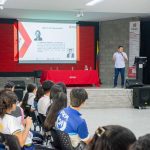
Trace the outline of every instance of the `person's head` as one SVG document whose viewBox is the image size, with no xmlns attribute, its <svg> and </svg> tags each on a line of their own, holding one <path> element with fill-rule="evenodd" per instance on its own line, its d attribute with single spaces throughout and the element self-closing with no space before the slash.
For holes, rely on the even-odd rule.
<svg viewBox="0 0 150 150">
<path fill-rule="evenodd" d="M 38 87 L 34 84 L 28 84 L 27 87 L 27 91 L 28 93 L 32 93 L 36 94 L 37 88 Z"/>
<path fill-rule="evenodd" d="M 6 113 L 10 113 L 15 110 L 16 110 L 16 104 L 18 100 L 18 99 L 14 92 L 12 91 L 7 90 L 4 90 L 0 91 L 0 118 L 3 118 Z"/>
<path fill-rule="evenodd" d="M 37 88 L 35 84 L 28 84 L 27 87 L 27 91 L 22 101 L 22 102 L 21 106 L 24 110 L 26 106 L 28 101 L 29 95 L 29 93 L 32 93 L 36 95 Z"/>
<path fill-rule="evenodd" d="M 66 83 L 60 82 L 58 82 L 57 85 L 61 86 L 63 90 L 64 93 L 67 94 L 67 88 L 65 84 Z"/>
<path fill-rule="evenodd" d="M 92 140 L 88 146 L 87 150 L 128 150 L 131 145 L 136 141 L 136 138 L 132 131 L 124 127 L 117 125 L 107 125 L 109 126 L 100 127 L 97 129 Z"/>
<path fill-rule="evenodd" d="M 150 150 L 150 134 L 146 134 L 146 135 L 139 137 L 139 138 L 130 148 L 130 150 Z"/>
<path fill-rule="evenodd" d="M 38 30 L 36 30 L 35 33 L 36 38 L 40 38 L 41 34 L 42 33 Z"/>
<path fill-rule="evenodd" d="M 55 84 L 51 81 L 49 80 L 47 80 L 43 82 L 42 87 L 44 91 L 44 94 L 46 94 L 50 95 L 51 87 Z"/>
<path fill-rule="evenodd" d="M 118 52 L 123 52 L 124 51 L 124 47 L 120 45 L 118 47 Z"/>
<path fill-rule="evenodd" d="M 43 86 L 39 86 L 37 89 L 35 100 L 35 101 L 39 102 L 37 101 L 44 95 L 44 91 L 42 87 Z"/>
<path fill-rule="evenodd" d="M 15 84 L 11 81 L 7 81 L 4 86 L 5 91 L 6 90 L 9 90 L 14 91 L 15 87 Z"/>
<path fill-rule="evenodd" d="M 53 99 L 59 92 L 63 92 L 63 88 L 60 86 L 56 84 L 54 84 L 51 88 L 50 99 L 52 99 L 53 101 Z"/>
<path fill-rule="evenodd" d="M 61 92 L 58 93 L 53 97 L 54 101 L 50 107 L 44 123 L 44 126 L 46 130 L 50 130 L 51 128 L 55 126 L 55 123 L 57 119 L 58 112 L 64 108 L 65 108 L 65 103 L 67 100 L 67 95 L 65 93 Z"/>
<path fill-rule="evenodd" d="M 72 107 L 76 107 L 76 108 L 81 106 L 86 100 L 87 98 L 88 100 L 88 95 L 85 89 L 81 88 L 75 88 L 71 90 L 70 95 L 70 104 Z"/>
</svg>

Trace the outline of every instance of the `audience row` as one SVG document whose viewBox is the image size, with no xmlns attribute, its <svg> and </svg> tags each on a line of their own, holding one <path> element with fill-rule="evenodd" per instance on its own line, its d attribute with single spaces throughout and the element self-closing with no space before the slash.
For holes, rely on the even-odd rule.
<svg viewBox="0 0 150 150">
<path fill-rule="evenodd" d="M 117 125 L 111 125 L 100 127 L 96 130 L 94 135 L 90 137 L 86 121 L 82 117 L 80 110 L 88 98 L 88 94 L 84 88 L 73 88 L 70 93 L 70 101 L 67 107 L 67 89 L 64 83 L 56 83 L 56 84 L 51 81 L 44 81 L 42 85 L 38 87 L 34 84 L 27 84 L 27 91 L 21 103 L 18 103 L 18 99 L 14 92 L 15 87 L 14 83 L 10 81 L 5 84 L 4 89 L 0 91 L 0 132 L 4 134 L 15 135 L 19 142 L 20 147 L 24 150 L 49 149 L 48 147 L 38 146 L 33 143 L 34 137 L 38 137 L 44 140 L 44 136 L 37 132 L 31 130 L 32 124 L 32 119 L 33 119 L 31 114 L 35 114 L 38 119 L 39 116 L 42 126 L 42 127 L 45 132 L 50 131 L 54 129 L 60 130 L 68 134 L 70 138 L 72 146 L 75 150 L 79 149 L 80 145 L 84 145 L 81 149 L 88 150 L 150 150 L 150 134 L 140 137 L 137 141 L 133 132 L 127 128 Z M 0 143 L 0 150 L 2 146 L 3 148 L 3 143 Z"/>
</svg>

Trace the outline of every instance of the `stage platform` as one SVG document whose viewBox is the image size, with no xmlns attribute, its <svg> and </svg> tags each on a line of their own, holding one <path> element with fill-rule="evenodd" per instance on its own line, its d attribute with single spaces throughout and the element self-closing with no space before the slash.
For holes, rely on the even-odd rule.
<svg viewBox="0 0 150 150">
<path fill-rule="evenodd" d="M 108 108 L 129 108 L 133 107 L 132 104 L 132 100 L 133 90 L 131 89 L 113 88 L 86 88 L 85 86 L 85 88 L 88 93 L 88 99 L 85 104 L 84 107 L 85 108 L 99 109 Z M 73 88 L 68 88 L 68 97 L 69 99 L 70 90 Z"/>
</svg>

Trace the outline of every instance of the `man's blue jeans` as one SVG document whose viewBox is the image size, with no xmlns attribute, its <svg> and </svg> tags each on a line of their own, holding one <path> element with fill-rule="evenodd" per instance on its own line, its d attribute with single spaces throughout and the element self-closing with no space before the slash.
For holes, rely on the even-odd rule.
<svg viewBox="0 0 150 150">
<path fill-rule="evenodd" d="M 114 87 L 118 86 L 117 85 L 118 78 L 119 72 L 121 75 L 121 86 L 123 87 L 124 86 L 125 74 L 125 68 L 115 68 L 114 82 Z"/>
</svg>

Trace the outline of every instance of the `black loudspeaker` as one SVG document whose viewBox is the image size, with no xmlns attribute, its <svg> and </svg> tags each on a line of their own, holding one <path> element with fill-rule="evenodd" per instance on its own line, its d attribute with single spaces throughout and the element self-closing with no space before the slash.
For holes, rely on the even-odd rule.
<svg viewBox="0 0 150 150">
<path fill-rule="evenodd" d="M 20 89 L 25 90 L 26 89 L 25 82 L 22 80 L 13 80 L 15 81 L 11 81 L 15 84 L 15 89 Z"/>
<path fill-rule="evenodd" d="M 134 87 L 133 90 L 133 104 L 134 108 L 142 108 L 150 105 L 150 86 L 146 86 L 142 87 Z"/>
<path fill-rule="evenodd" d="M 14 91 L 17 96 L 19 101 L 22 101 L 23 97 L 23 91 L 25 90 L 21 89 L 15 89 L 15 91 Z"/>
<path fill-rule="evenodd" d="M 140 82 L 135 79 L 126 79 L 125 87 L 128 89 L 131 89 L 135 87 L 142 87 L 144 84 Z"/>
</svg>

